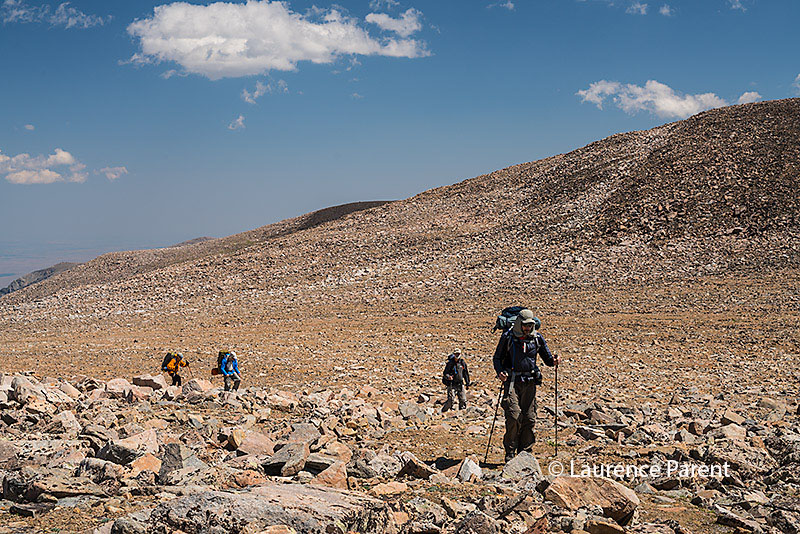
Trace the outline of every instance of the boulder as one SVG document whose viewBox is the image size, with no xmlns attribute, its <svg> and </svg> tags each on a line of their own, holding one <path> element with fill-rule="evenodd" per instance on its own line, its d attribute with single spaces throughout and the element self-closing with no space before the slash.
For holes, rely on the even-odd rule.
<svg viewBox="0 0 800 534">
<path fill-rule="evenodd" d="M 124 472 L 124 468 L 117 464 L 96 458 L 85 458 L 80 464 L 77 471 L 77 476 L 86 476 L 96 483 L 100 483 L 109 480 L 117 480 L 123 476 Z"/>
<path fill-rule="evenodd" d="M 74 400 L 77 400 L 81 396 L 81 392 L 76 388 L 67 382 L 61 382 L 58 387 L 60 391 L 67 395 Z"/>
<path fill-rule="evenodd" d="M 455 530 L 456 534 L 498 534 L 501 530 L 497 522 L 483 512 L 477 510 L 470 513 L 461 521 L 457 524 Z"/>
<path fill-rule="evenodd" d="M 321 453 L 311 453 L 306 460 L 304 470 L 313 473 L 319 473 L 327 469 L 339 461 L 336 457 L 331 456 Z"/>
<path fill-rule="evenodd" d="M 530 452 L 524 451 L 518 454 L 503 467 L 502 473 L 502 477 L 516 482 L 528 478 L 536 484 L 544 478 L 538 460 Z"/>
<path fill-rule="evenodd" d="M 123 465 L 127 465 L 140 456 L 148 453 L 155 454 L 159 451 L 159 445 L 156 431 L 151 429 L 124 439 L 121 439 L 109 442 L 97 452 L 97 457 Z"/>
<path fill-rule="evenodd" d="M 318 428 L 314 425 L 310 423 L 296 423 L 292 425 L 292 431 L 286 439 L 289 442 L 296 442 L 305 443 L 309 445 L 321 437 L 321 434 Z"/>
<path fill-rule="evenodd" d="M 107 397 L 112 398 L 121 399 L 125 397 L 125 396 L 132 386 L 128 380 L 121 378 L 116 378 L 107 382 L 105 386 L 105 393 Z"/>
<path fill-rule="evenodd" d="M 109 442 L 120 439 L 118 433 L 115 431 L 96 424 L 89 424 L 83 428 L 80 434 L 81 437 L 88 440 L 93 450 L 98 451 Z"/>
<path fill-rule="evenodd" d="M 44 399 L 42 388 L 38 383 L 36 384 L 26 377 L 18 375 L 12 378 L 8 396 L 10 400 L 15 400 L 21 404 L 26 404 L 35 399 Z"/>
<path fill-rule="evenodd" d="M 723 414 L 721 418 L 721 422 L 723 425 L 734 424 L 739 425 L 743 425 L 745 421 L 745 418 L 729 408 Z"/>
<path fill-rule="evenodd" d="M 406 451 L 400 454 L 400 461 L 402 462 L 403 466 L 397 475 L 398 477 L 405 476 L 426 480 L 436 473 L 436 470 L 428 466 L 414 456 L 411 452 Z"/>
<path fill-rule="evenodd" d="M 307 443 L 296 443 L 298 442 L 285 445 L 266 462 L 263 466 L 266 474 L 270 475 L 293 476 L 302 470 L 310 453 Z"/>
<path fill-rule="evenodd" d="M 186 382 L 182 387 L 182 393 L 184 396 L 188 396 L 192 393 L 204 393 L 210 390 L 214 387 L 212 383 L 206 379 L 198 378 L 194 378 Z"/>
<path fill-rule="evenodd" d="M 388 534 L 391 528 L 389 509 L 383 501 L 360 494 L 314 485 L 288 484 L 270 484 L 263 486 L 253 487 L 249 491 L 233 493 L 218 491 L 206 491 L 180 497 L 160 504 L 152 512 L 147 520 L 139 522 L 144 531 L 219 532 L 259 532 L 269 527 L 281 526 L 308 534 L 322 534 L 341 532 Z"/>
<path fill-rule="evenodd" d="M 245 430 L 243 438 L 237 449 L 240 453 L 255 455 L 272 455 L 274 452 L 275 442 L 265 435 L 261 433 L 254 431 Z"/>
<path fill-rule="evenodd" d="M 53 419 L 54 424 L 53 427 L 54 432 L 61 434 L 68 438 L 74 438 L 78 436 L 82 429 L 73 412 L 68 410 L 65 410 L 55 415 Z"/>
<path fill-rule="evenodd" d="M 477 461 L 467 456 L 460 465 L 457 477 L 463 482 L 474 482 L 482 478 L 482 471 Z"/>
<path fill-rule="evenodd" d="M 621 526 L 614 522 L 605 520 L 595 519 L 590 519 L 585 522 L 584 530 L 590 534 L 625 534 L 625 529 Z"/>
<path fill-rule="evenodd" d="M 747 432 L 745 428 L 735 423 L 731 423 L 711 431 L 709 434 L 716 439 L 720 440 L 724 439 L 742 441 L 746 440 Z"/>
<path fill-rule="evenodd" d="M 318 474 L 310 483 L 320 485 L 342 489 L 347 489 L 347 475 L 346 464 L 340 461 L 337 461 L 329 467 Z"/>
<path fill-rule="evenodd" d="M 163 375 L 155 375 L 145 374 L 133 378 L 133 384 L 137 386 L 147 387 L 157 391 L 167 389 L 168 385 Z"/>
<path fill-rule="evenodd" d="M 160 457 L 161 463 L 158 473 L 158 478 L 162 483 L 166 482 L 170 474 L 177 471 L 182 471 L 181 476 L 206 467 L 206 464 L 197 458 L 192 450 L 181 443 L 170 443 L 163 446 L 163 455 Z"/>
<path fill-rule="evenodd" d="M 3 498 L 9 500 L 20 502 L 36 502 L 43 493 L 57 498 L 70 497 L 75 497 L 83 495 L 106 496 L 105 491 L 90 479 L 83 476 L 72 476 L 71 472 L 65 469 L 26 468 L 6 476 L 3 481 Z"/>
<path fill-rule="evenodd" d="M 555 478 L 547 488 L 544 493 L 545 498 L 562 507 L 575 511 L 584 506 L 599 505 L 603 510 L 604 515 L 613 519 L 620 525 L 625 526 L 631 521 L 640 502 L 634 491 L 611 479 L 599 477 L 574 477 L 562 475 Z"/>
<path fill-rule="evenodd" d="M 159 458 L 152 454 L 148 453 L 137 458 L 130 463 L 129 466 L 131 470 L 129 474 L 132 477 L 136 477 L 143 471 L 149 471 L 153 473 L 158 474 L 161 468 L 162 462 Z"/>
<path fill-rule="evenodd" d="M 705 461 L 710 464 L 723 464 L 727 463 L 744 477 L 749 478 L 759 475 L 763 475 L 778 467 L 778 464 L 766 450 L 753 447 L 737 441 L 723 441 L 712 445 L 707 450 Z"/>
</svg>

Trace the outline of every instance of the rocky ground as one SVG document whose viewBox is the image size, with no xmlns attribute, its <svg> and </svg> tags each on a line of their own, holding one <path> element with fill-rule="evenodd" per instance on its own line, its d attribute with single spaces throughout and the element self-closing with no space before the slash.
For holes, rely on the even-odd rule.
<svg viewBox="0 0 800 534">
<path fill-rule="evenodd" d="M 182 388 L 169 386 L 160 375 L 101 381 L 84 376 L 66 380 L 4 374 L 0 383 L 1 434 L 0 465 L 3 475 L 2 532 L 325 532 L 485 533 L 565 531 L 573 534 L 707 532 L 729 529 L 751 532 L 797 532 L 800 525 L 800 435 L 798 406 L 781 401 L 779 392 L 754 392 L 747 402 L 734 401 L 732 395 L 700 393 L 694 386 L 677 389 L 666 405 L 655 403 L 634 404 L 601 398 L 562 402 L 558 414 L 560 448 L 555 457 L 552 430 L 542 430 L 533 454 L 524 453 L 502 466 L 498 428 L 488 464 L 482 457 L 494 413 L 495 391 L 473 386 L 468 409 L 441 413 L 441 394 L 385 399 L 376 387 L 288 391 L 250 386 L 228 394 L 205 379 L 190 379 Z M 540 428 L 552 425 L 553 408 L 541 408 Z"/>
</svg>

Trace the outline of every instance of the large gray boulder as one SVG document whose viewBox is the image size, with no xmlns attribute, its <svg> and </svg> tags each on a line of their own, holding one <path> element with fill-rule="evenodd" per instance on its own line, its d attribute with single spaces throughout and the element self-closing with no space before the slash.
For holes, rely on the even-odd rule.
<svg viewBox="0 0 800 534">
<path fill-rule="evenodd" d="M 272 484 L 252 488 L 246 492 L 237 493 L 217 491 L 211 491 L 179 497 L 156 507 L 142 527 L 153 534 L 164 534 L 175 531 L 205 533 L 225 533 L 258 532 L 272 525 L 285 525 L 305 534 L 351 533 L 388 534 L 392 530 L 389 509 L 383 501 L 356 493 L 324 487 L 295 484 Z"/>
</svg>

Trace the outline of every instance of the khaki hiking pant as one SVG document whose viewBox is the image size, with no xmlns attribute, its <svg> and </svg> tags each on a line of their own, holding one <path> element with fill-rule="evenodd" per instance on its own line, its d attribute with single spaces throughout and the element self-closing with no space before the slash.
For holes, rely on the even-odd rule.
<svg viewBox="0 0 800 534">
<path fill-rule="evenodd" d="M 463 384 L 459 384 L 457 385 L 447 385 L 447 400 L 443 407 L 442 412 L 446 412 L 453 408 L 457 396 L 458 399 L 458 404 L 459 410 L 465 409 L 467 405 L 466 390 Z"/>
<path fill-rule="evenodd" d="M 501 404 L 504 410 L 506 430 L 503 440 L 505 455 L 507 459 L 522 451 L 530 452 L 535 441 L 534 428 L 536 417 L 536 386 L 532 381 L 526 382 L 509 380 L 504 383 L 504 391 Z"/>
</svg>

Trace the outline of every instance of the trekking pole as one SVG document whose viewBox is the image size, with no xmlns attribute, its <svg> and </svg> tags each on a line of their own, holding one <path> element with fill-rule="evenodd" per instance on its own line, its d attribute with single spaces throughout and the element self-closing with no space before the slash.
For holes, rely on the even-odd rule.
<svg viewBox="0 0 800 534">
<path fill-rule="evenodd" d="M 484 463 L 485 464 L 487 463 L 489 451 L 495 425 L 497 414 L 498 413 L 503 391 L 505 383 L 501 382 L 500 392 L 499 392 L 497 404 L 493 420 L 489 438 L 487 445 L 487 449 L 485 454 Z"/>
<path fill-rule="evenodd" d="M 555 406 L 554 421 L 555 443 L 555 457 L 558 453 L 558 365 L 556 365 L 555 370 Z"/>
</svg>

